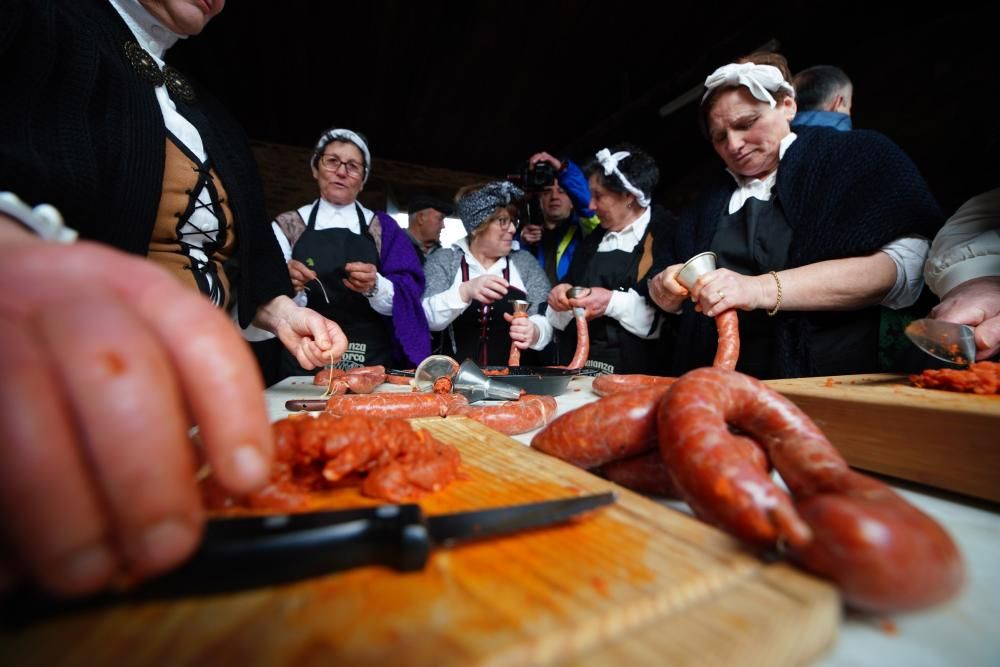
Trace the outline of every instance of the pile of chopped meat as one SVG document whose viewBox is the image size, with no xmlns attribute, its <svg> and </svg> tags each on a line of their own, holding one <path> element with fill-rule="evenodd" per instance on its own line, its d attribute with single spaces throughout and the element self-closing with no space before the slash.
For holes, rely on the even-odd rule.
<svg viewBox="0 0 1000 667">
<path fill-rule="evenodd" d="M 426 431 L 414 429 L 403 419 L 378 419 L 360 416 L 339 416 L 323 413 L 318 416 L 296 415 L 273 424 L 276 446 L 276 456 L 269 484 L 263 489 L 237 501 L 227 496 L 211 483 L 206 486 L 204 496 L 209 507 L 218 508 L 239 504 L 251 507 L 288 510 L 303 509 L 309 505 L 309 492 L 324 491 L 348 485 L 359 485 L 363 495 L 395 502 L 413 499 L 444 488 L 457 477 L 461 460 L 458 450 L 437 440 Z"/>
<path fill-rule="evenodd" d="M 987 395 L 1000 393 L 1000 363 L 983 361 L 973 364 L 966 369 L 932 369 L 926 370 L 919 374 L 910 376 L 910 381 L 917 387 L 930 388 Z"/>
</svg>

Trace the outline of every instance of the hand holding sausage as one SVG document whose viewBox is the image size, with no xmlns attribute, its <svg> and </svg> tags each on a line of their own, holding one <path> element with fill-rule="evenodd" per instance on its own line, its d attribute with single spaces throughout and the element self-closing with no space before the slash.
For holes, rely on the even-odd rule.
<svg viewBox="0 0 1000 667">
<path fill-rule="evenodd" d="M 717 269 L 700 277 L 691 288 L 691 298 L 696 304 L 696 310 L 710 317 L 714 317 L 723 312 L 734 309 L 747 311 L 764 307 L 765 303 L 762 279 L 773 280 L 769 275 L 761 276 L 746 276 L 727 269 Z M 766 306 L 772 307 L 773 303 Z"/>
<path fill-rule="evenodd" d="M 289 273 L 293 286 L 297 292 L 304 290 L 307 283 L 317 278 L 317 273 L 300 261 L 293 259 L 288 262 Z"/>
<path fill-rule="evenodd" d="M 4 442 L 4 464 L 0 469 L 0 532 L 7 538 L 0 554 L 0 578 L 10 583 L 16 571 L 34 578 L 54 594 L 75 595 L 96 592 L 117 576 L 145 578 L 176 566 L 193 551 L 199 539 L 204 514 L 195 481 L 197 462 L 187 429 L 198 423 L 204 453 L 220 486 L 239 496 L 266 483 L 273 454 L 273 440 L 263 399 L 263 386 L 251 353 L 229 320 L 206 300 L 150 262 L 85 241 L 69 247 L 45 243 L 33 238 L 0 244 L 0 377 L 0 442 Z"/>
<path fill-rule="evenodd" d="M 613 292 L 605 288 L 595 287 L 589 289 L 588 293 L 583 296 L 573 299 L 568 300 L 571 306 L 575 308 L 577 307 L 585 309 L 586 314 L 586 319 L 589 321 L 604 316 L 611 299 Z"/>
<path fill-rule="evenodd" d="M 474 300 L 484 303 L 490 304 L 506 296 L 509 283 L 500 275 L 486 274 L 462 283 L 459 287 L 459 294 L 463 301 L 470 302 Z"/>
<path fill-rule="evenodd" d="M 504 318 L 510 325 L 510 337 L 516 347 L 520 349 L 526 349 L 535 344 L 538 340 L 540 333 L 537 325 L 532 322 L 527 316 L 515 317 L 508 313 L 504 313 Z"/>
<path fill-rule="evenodd" d="M 371 292 L 374 288 L 377 282 L 377 268 L 372 263 L 358 262 L 350 262 L 344 265 L 344 268 L 347 273 L 347 277 L 343 279 L 343 283 L 347 288 L 359 293 L 364 294 Z"/>
<path fill-rule="evenodd" d="M 967 281 L 950 290 L 941 301 L 929 314 L 933 318 L 975 327 L 975 336 L 977 351 L 976 360 L 989 359 L 1000 351 L 1000 276 L 988 276 Z"/>
</svg>

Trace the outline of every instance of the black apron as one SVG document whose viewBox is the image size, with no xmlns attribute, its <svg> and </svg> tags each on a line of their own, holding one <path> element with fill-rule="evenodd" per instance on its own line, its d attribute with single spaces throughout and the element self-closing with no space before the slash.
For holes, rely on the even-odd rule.
<svg viewBox="0 0 1000 667">
<path fill-rule="evenodd" d="M 604 373 L 655 373 L 660 369 L 657 339 L 643 339 L 628 331 L 615 319 L 603 316 L 588 322 L 590 353 L 584 368 L 592 368 Z M 654 224 L 651 219 L 645 234 L 632 251 L 595 252 L 606 232 L 599 228 L 585 238 L 573 259 L 572 283 L 579 286 L 601 287 L 614 291 L 625 292 L 635 287 L 637 280 L 636 274 L 644 249 L 646 238 Z M 576 323 L 575 317 L 559 336 L 559 361 L 564 364 L 571 360 L 576 350 Z"/>
<path fill-rule="evenodd" d="M 463 313 L 456 318 L 448 328 L 436 334 L 435 353 L 444 354 L 462 362 L 466 358 L 472 359 L 480 366 L 507 366 L 511 343 L 508 324 L 503 317 L 504 313 L 513 313 L 512 300 L 526 300 L 527 293 L 511 285 L 503 298 L 491 304 L 487 304 L 473 300 Z M 462 283 L 469 280 L 469 267 L 464 254 L 461 260 Z M 510 281 L 510 260 L 507 256 L 502 273 L 504 280 Z M 531 365 L 531 350 L 522 350 L 522 365 Z"/>
<path fill-rule="evenodd" d="M 361 233 L 357 234 L 346 228 L 316 230 L 315 225 L 319 204 L 318 200 L 312 208 L 305 229 L 295 244 L 292 253 L 292 258 L 304 263 L 316 272 L 321 285 L 314 281 L 307 285 L 308 306 L 339 325 L 349 341 L 347 352 L 336 366 L 344 369 L 369 365 L 392 366 L 391 335 L 386 318 L 375 311 L 365 296 L 347 288 L 342 282 L 347 276 L 344 265 L 351 262 L 365 262 L 380 266 L 378 251 L 359 204 L 355 203 Z M 288 354 L 287 358 L 294 364 L 296 375 L 305 373 Z"/>
<path fill-rule="evenodd" d="M 758 275 L 787 268 L 787 261 L 794 231 L 788 224 L 778 198 L 775 194 L 768 202 L 750 197 L 737 212 L 722 216 L 709 248 L 717 254 L 717 266 L 746 275 Z M 870 308 L 859 311 L 835 311 L 806 313 L 806 336 L 809 343 L 809 358 L 813 375 L 834 375 L 864 372 L 871 369 L 872 354 L 877 354 L 878 325 L 871 326 Z M 796 315 L 785 312 L 770 318 L 765 310 L 739 311 L 740 352 L 737 370 L 761 379 L 783 378 L 782 365 L 776 341 L 776 329 L 783 317 Z"/>
</svg>

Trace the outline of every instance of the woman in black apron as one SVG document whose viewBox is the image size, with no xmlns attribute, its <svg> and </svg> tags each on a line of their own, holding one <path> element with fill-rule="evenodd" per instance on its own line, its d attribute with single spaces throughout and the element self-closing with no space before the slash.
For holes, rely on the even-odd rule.
<svg viewBox="0 0 1000 667">
<path fill-rule="evenodd" d="M 651 207 L 651 195 L 660 174 L 652 157 L 633 146 L 619 146 L 613 151 L 606 149 L 598 152 L 596 158 L 584 166 L 592 196 L 591 207 L 596 210 L 601 225 L 580 242 L 567 276 L 569 282 L 556 285 L 549 300 L 548 319 L 559 332 L 559 362 L 568 363 L 576 348 L 576 323 L 571 306 L 586 308 L 591 351 L 585 366 L 604 373 L 657 373 L 660 365 L 657 357 L 661 330 L 660 317 L 651 303 L 634 288 L 644 280 L 651 265 L 653 241 L 665 233 L 670 217 L 660 209 Z M 588 287 L 589 294 L 570 303 L 565 292 L 572 286 Z"/>
<path fill-rule="evenodd" d="M 519 210 L 515 203 L 524 193 L 509 182 L 493 182 L 486 185 L 461 192 L 455 209 L 469 234 L 451 247 L 438 250 L 429 256 L 424 267 L 427 278 L 424 309 L 431 330 L 435 332 L 434 351 L 461 360 L 470 358 L 480 365 L 507 365 L 512 340 L 522 349 L 521 366 L 536 363 L 536 354 L 551 341 L 551 326 L 537 310 L 547 297 L 550 285 L 543 270 L 531 254 L 525 251 L 511 251 Z M 511 318 L 515 299 L 530 302 L 529 318 Z"/>
<path fill-rule="evenodd" d="M 724 66 L 707 78 L 701 118 L 705 132 L 730 172 L 686 210 L 671 241 L 658 247 L 656 277 L 649 283 L 650 296 L 667 312 L 680 314 L 677 344 L 669 370 L 673 375 L 711 363 L 717 339 L 711 317 L 732 308 L 739 311 L 741 350 L 737 370 L 762 378 L 868 373 L 878 369 L 880 304 L 892 308 L 906 307 L 917 298 L 927 239 L 941 223 L 940 211 L 913 163 L 889 139 L 870 131 L 839 132 L 828 128 L 803 128 L 792 134 L 789 124 L 797 109 L 785 59 L 777 54 L 752 54 L 739 63 Z M 699 252 L 716 252 L 718 269 L 700 278 L 689 293 L 674 279 L 682 263 Z"/>
<path fill-rule="evenodd" d="M 327 132 L 320 138 L 312 162 L 313 174 L 319 184 L 321 197 L 311 204 L 279 216 L 274 227 L 288 254 L 290 275 L 305 304 L 339 323 L 349 341 L 348 349 L 338 364 L 341 368 L 375 365 L 412 367 L 430 353 L 429 334 L 420 302 L 423 290 L 423 276 L 418 255 L 406 235 L 389 216 L 368 211 L 356 200 L 368 175 L 370 156 L 365 139 L 351 130 L 335 129 Z M 306 373 L 287 355 L 282 363 L 285 374 L 300 375 Z"/>
</svg>

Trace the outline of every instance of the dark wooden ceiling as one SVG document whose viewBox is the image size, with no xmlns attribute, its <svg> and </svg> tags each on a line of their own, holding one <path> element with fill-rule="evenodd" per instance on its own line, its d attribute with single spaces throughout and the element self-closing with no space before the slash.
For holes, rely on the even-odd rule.
<svg viewBox="0 0 1000 667">
<path fill-rule="evenodd" d="M 309 147 L 329 125 L 349 126 L 366 134 L 377 157 L 463 171 L 503 175 L 540 148 L 582 160 L 603 146 L 626 140 L 651 150 L 662 168 L 660 199 L 678 207 L 688 199 L 706 175 L 722 167 L 696 128 L 694 102 L 663 118 L 659 109 L 699 84 L 713 68 L 774 39 L 795 70 L 823 62 L 841 66 L 855 79 L 855 126 L 881 130 L 903 146 L 921 168 L 947 212 L 969 196 L 998 184 L 998 156 L 995 12 L 987 4 L 947 5 L 930 14 L 837 3 L 746 3 L 720 8 L 720 3 L 681 1 L 658 6 L 667 19 L 653 19 L 651 5 L 599 0 L 443 2 L 234 2 L 197 38 L 177 46 L 169 59 L 210 86 L 240 119 L 252 139 Z"/>
</svg>

